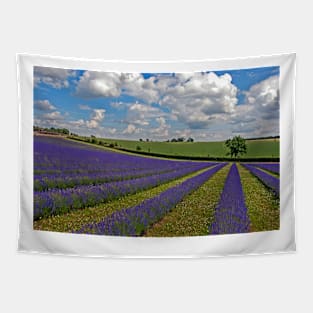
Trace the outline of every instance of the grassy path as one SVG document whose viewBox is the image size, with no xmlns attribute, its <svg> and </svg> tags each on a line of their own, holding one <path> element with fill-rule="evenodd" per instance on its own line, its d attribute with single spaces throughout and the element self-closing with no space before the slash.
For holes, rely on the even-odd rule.
<svg viewBox="0 0 313 313">
<path fill-rule="evenodd" d="M 245 202 L 248 209 L 248 214 L 251 222 L 250 227 L 250 231 L 262 231 L 275 230 L 279 229 L 280 221 L 279 199 L 278 199 L 254 176 L 246 169 L 238 163 L 238 168 L 245 197 Z"/>
<path fill-rule="evenodd" d="M 48 217 L 34 222 L 34 230 L 41 230 L 61 232 L 71 232 L 80 229 L 82 225 L 94 222 L 100 222 L 105 217 L 118 210 L 128 207 L 136 205 L 148 198 L 154 197 L 155 196 L 169 188 L 174 186 L 184 181 L 189 178 L 197 175 L 207 170 L 207 168 L 188 175 L 176 180 L 161 185 L 157 187 L 115 200 L 90 208 L 86 208 L 61 215 Z"/>
<path fill-rule="evenodd" d="M 195 236 L 208 235 L 208 227 L 210 223 L 212 223 L 214 216 L 214 210 L 219 200 L 230 165 L 229 164 L 216 173 L 204 184 L 198 189 L 184 199 L 168 214 L 160 221 L 148 229 L 145 236 L 165 237 L 172 236 Z"/>
</svg>

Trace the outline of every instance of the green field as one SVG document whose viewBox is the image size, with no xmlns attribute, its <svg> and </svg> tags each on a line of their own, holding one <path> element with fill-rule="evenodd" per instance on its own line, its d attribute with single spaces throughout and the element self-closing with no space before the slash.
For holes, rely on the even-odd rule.
<svg viewBox="0 0 313 313">
<path fill-rule="evenodd" d="M 117 147 L 133 151 L 137 151 L 137 147 L 141 147 L 139 152 L 147 152 L 173 156 L 211 157 L 226 157 L 227 150 L 223 142 L 174 142 L 176 143 L 168 142 L 152 142 L 111 139 L 103 139 L 100 141 L 110 144 L 117 144 Z M 246 141 L 247 145 L 247 154 L 243 157 L 269 157 L 267 158 L 275 157 L 279 157 L 279 139 L 267 139 L 265 140 L 250 140 Z"/>
</svg>

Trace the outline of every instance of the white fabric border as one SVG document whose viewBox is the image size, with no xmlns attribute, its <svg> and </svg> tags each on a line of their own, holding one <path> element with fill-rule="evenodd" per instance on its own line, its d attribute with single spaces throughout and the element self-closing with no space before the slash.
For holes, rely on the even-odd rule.
<svg viewBox="0 0 313 313">
<path fill-rule="evenodd" d="M 25 252 L 48 253 L 62 255 L 100 257 L 167 258 L 184 258 L 252 254 L 258 254 L 292 252 L 296 250 L 295 237 L 294 196 L 294 115 L 295 69 L 296 54 L 279 55 L 218 60 L 151 62 L 126 61 L 122 60 L 107 61 L 22 54 L 17 54 L 19 100 L 20 168 L 20 222 L 19 229 L 18 250 Z M 281 162 L 280 171 L 280 230 L 242 234 L 201 236 L 196 237 L 152 238 L 140 238 L 88 235 L 60 233 L 33 230 L 33 66 L 40 66 L 101 71 L 136 72 L 188 72 L 213 70 L 238 69 L 271 66 L 280 66 L 280 158 Z"/>
</svg>

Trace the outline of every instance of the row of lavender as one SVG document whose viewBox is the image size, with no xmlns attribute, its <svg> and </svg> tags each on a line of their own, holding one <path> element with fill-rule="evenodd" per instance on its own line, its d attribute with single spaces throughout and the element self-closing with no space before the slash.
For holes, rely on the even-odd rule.
<svg viewBox="0 0 313 313">
<path fill-rule="evenodd" d="M 249 231 L 249 226 L 250 222 L 248 214 L 248 210 L 245 203 L 245 199 L 237 166 L 233 164 L 229 172 L 218 204 L 215 209 L 215 214 L 213 223 L 209 226 L 209 234 L 216 234 L 244 233 Z M 274 163 L 269 164 L 263 163 L 253 163 L 248 164 L 241 164 L 255 176 L 278 197 L 280 193 L 279 188 L 279 178 L 275 177 L 272 175 L 263 171 L 264 170 L 279 174 L 279 163 L 274 164 Z"/>
<path fill-rule="evenodd" d="M 157 168 L 153 169 L 130 170 L 126 170 L 119 172 L 108 172 L 76 174 L 65 174 L 34 175 L 34 191 L 47 191 L 53 189 L 60 189 L 73 188 L 79 185 L 96 185 L 109 182 L 129 180 L 142 177 L 171 172 L 184 168 L 188 168 L 193 167 L 193 164 L 186 164 L 184 167 L 182 163 L 177 166 L 171 166 L 165 167 L 161 169 Z"/>
<path fill-rule="evenodd" d="M 209 226 L 209 233 L 214 234 L 218 234 L 241 233 L 248 232 L 249 228 L 250 221 L 247 212 L 248 211 L 245 202 L 244 195 L 241 183 L 240 176 L 236 164 L 233 164 L 230 170 L 226 179 L 219 203 L 215 209 L 215 214 L 213 223 Z"/>
<path fill-rule="evenodd" d="M 77 209 L 93 206 L 103 203 L 128 195 L 152 188 L 165 183 L 179 178 L 208 167 L 207 164 L 200 163 L 193 165 L 195 166 L 173 171 L 168 173 L 160 174 L 128 180 L 116 182 L 106 183 L 98 185 L 85 185 L 64 189 L 54 189 L 42 192 L 34 192 L 34 219 L 38 219 L 46 216 L 64 213 Z"/>
<path fill-rule="evenodd" d="M 145 232 L 147 228 L 159 220 L 164 216 L 172 209 L 187 195 L 199 187 L 215 173 L 226 165 L 221 164 L 212 168 L 201 174 L 189 179 L 174 187 L 169 189 L 157 196 L 146 200 L 135 206 L 123 209 L 114 213 L 98 223 L 90 223 L 83 226 L 77 233 L 83 233 L 103 235 L 132 236 L 138 236 Z M 244 233 L 249 231 L 250 221 L 238 169 L 236 164 L 232 164 L 227 176 L 221 196 L 215 210 L 213 223 L 209 226 L 208 233 L 213 234 L 221 234 Z M 250 165 L 243 165 L 254 174 L 259 170 L 264 176 L 269 174 L 267 174 Z M 266 184 L 266 180 L 261 181 Z"/>
<path fill-rule="evenodd" d="M 136 171 L 160 168 L 178 167 L 194 163 L 187 161 L 181 162 L 170 160 L 151 158 L 146 158 L 139 156 L 118 153 L 76 142 L 60 138 L 41 136 L 34 136 L 34 175 L 54 175 L 75 174 L 105 173 L 109 173 L 127 171 L 131 170 Z"/>
<path fill-rule="evenodd" d="M 148 189 L 206 168 L 212 167 L 203 173 L 187 180 L 155 197 L 146 200 L 134 207 L 124 209 L 114 213 L 100 223 L 85 225 L 79 232 L 87 233 L 136 236 L 141 234 L 152 224 L 161 218 L 175 206 L 183 197 L 199 187 L 226 164 L 172 161 L 125 155 L 93 148 L 74 142 L 52 138 L 39 138 L 35 140 L 34 213 L 34 219 L 67 212 L 106 202 L 124 196 Z M 209 233 L 214 234 L 237 233 L 249 231 L 249 221 L 239 174 L 237 167 L 234 163 L 228 174 L 220 200 L 215 211 L 214 221 L 209 228 Z M 251 163 L 249 164 L 241 164 L 279 196 L 279 179 L 267 173 L 263 170 L 279 173 L 279 164 Z"/>
<path fill-rule="evenodd" d="M 279 178 L 267 173 L 262 170 L 258 169 L 259 168 L 254 165 L 241 163 L 243 164 L 240 165 L 244 166 L 247 169 L 255 176 L 266 186 L 273 191 L 275 195 L 279 197 L 280 193 L 280 182 Z"/>
<path fill-rule="evenodd" d="M 77 233 L 83 233 L 103 235 L 128 236 L 137 236 L 142 235 L 147 228 L 159 220 L 164 216 L 182 200 L 186 196 L 198 188 L 214 174 L 227 164 L 226 163 L 222 163 L 198 175 L 188 179 L 174 187 L 170 188 L 154 197 L 144 201 L 138 205 L 117 211 L 100 222 L 98 223 L 91 223 L 83 226 Z"/>
<path fill-rule="evenodd" d="M 276 174 L 280 174 L 280 164 L 278 163 L 249 163 L 249 165 L 262 169 L 267 171 L 272 172 Z"/>
<path fill-rule="evenodd" d="M 110 201 L 124 196 L 142 191 L 179 178 L 200 170 L 216 165 L 216 163 L 183 162 L 140 157 L 116 153 L 98 149 L 59 138 L 35 137 L 34 153 L 35 159 L 35 172 L 40 168 L 42 172 L 44 168 L 49 169 L 50 173 L 34 174 L 34 220 L 53 215 L 60 214 Z M 84 169 L 85 173 L 76 173 L 79 166 Z M 67 174 L 58 174 L 59 170 L 64 170 Z M 98 167 L 100 172 L 95 173 Z"/>
<path fill-rule="evenodd" d="M 95 185 L 109 182 L 126 180 L 170 172 L 195 166 L 195 162 L 184 161 L 180 162 L 170 160 L 166 160 L 147 158 L 117 153 L 98 149 L 60 138 L 40 137 L 35 137 L 34 144 L 34 191 L 46 191 L 55 188 L 63 189 L 68 188 L 72 188 L 79 185 Z M 207 163 L 208 167 L 217 163 Z"/>
</svg>

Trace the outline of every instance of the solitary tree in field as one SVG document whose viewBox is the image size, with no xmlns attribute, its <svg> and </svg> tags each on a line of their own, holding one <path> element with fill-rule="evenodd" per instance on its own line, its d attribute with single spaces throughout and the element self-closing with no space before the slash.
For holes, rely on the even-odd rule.
<svg viewBox="0 0 313 313">
<path fill-rule="evenodd" d="M 227 139 L 225 143 L 226 147 L 230 150 L 226 153 L 231 156 L 231 158 L 233 157 L 237 158 L 239 156 L 247 153 L 247 146 L 245 140 L 245 139 L 240 136 L 235 136 L 231 139 Z"/>
</svg>

